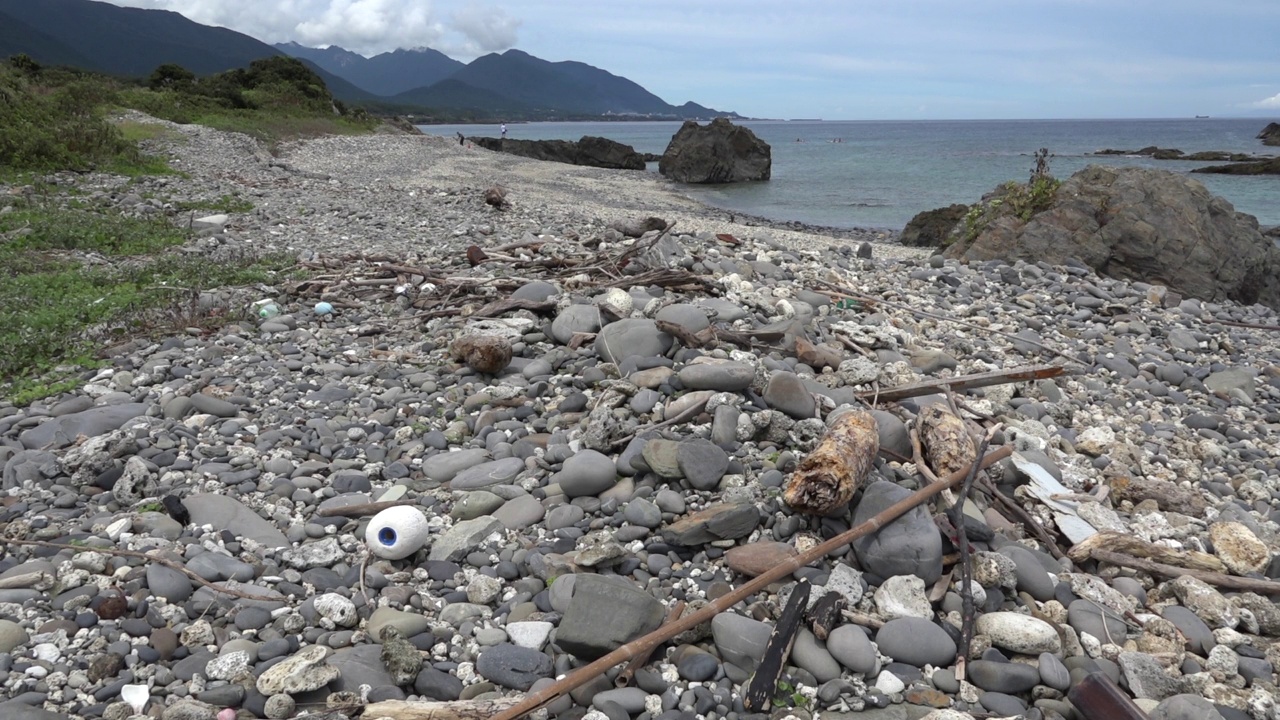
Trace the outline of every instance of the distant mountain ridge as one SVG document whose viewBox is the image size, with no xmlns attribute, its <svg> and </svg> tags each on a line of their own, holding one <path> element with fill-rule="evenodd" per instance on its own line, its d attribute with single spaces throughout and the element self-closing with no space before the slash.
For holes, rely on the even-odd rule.
<svg viewBox="0 0 1280 720">
<path fill-rule="evenodd" d="M 0 0 L 0 58 L 23 53 L 44 64 L 73 66 L 117 76 L 147 77 L 160 65 L 174 63 L 202 76 L 248 66 L 253 60 L 282 55 L 296 56 L 319 74 L 335 98 L 383 110 L 419 113 L 441 118 L 506 119 L 580 119 L 615 116 L 672 119 L 707 119 L 719 116 L 740 117 L 735 113 L 718 111 L 690 102 L 675 107 L 631 80 L 577 61 L 550 62 L 516 49 L 485 55 L 466 65 L 432 49 L 397 50 L 368 58 L 336 46 L 316 50 L 293 43 L 272 46 L 227 28 L 204 26 L 172 11 L 124 7 L 94 0 Z"/>
<path fill-rule="evenodd" d="M 6 20 L 31 28 L 39 36 L 13 38 L 11 32 L 0 31 L 0 58 L 24 52 L 39 62 L 52 65 L 64 64 L 113 75 L 131 77 L 146 77 L 161 64 L 176 63 L 201 76 L 246 66 L 254 60 L 282 55 L 281 51 L 246 35 L 228 29 L 200 25 L 176 12 L 122 7 L 92 0 L 0 0 L 0 26 L 10 25 Z M 374 95 L 337 76 L 309 63 L 325 81 L 334 96 L 344 101 L 357 102 L 372 100 Z"/>
<path fill-rule="evenodd" d="M 451 76 L 466 65 L 430 48 L 402 49 L 368 58 L 340 47 L 308 48 L 294 42 L 275 44 L 275 48 L 291 56 L 307 60 L 375 95 L 390 96 L 434 84 Z"/>
</svg>

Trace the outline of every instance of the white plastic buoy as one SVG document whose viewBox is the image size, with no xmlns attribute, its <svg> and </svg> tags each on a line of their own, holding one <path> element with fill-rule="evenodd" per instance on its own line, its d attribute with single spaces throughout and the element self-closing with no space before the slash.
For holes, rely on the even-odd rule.
<svg viewBox="0 0 1280 720">
<path fill-rule="evenodd" d="M 373 517 L 366 530 L 366 544 L 374 555 L 386 559 L 402 559 L 414 553 L 425 545 L 429 536 L 429 530 L 426 519 L 422 512 L 415 507 L 409 506 L 395 506 L 382 511 Z"/>
</svg>

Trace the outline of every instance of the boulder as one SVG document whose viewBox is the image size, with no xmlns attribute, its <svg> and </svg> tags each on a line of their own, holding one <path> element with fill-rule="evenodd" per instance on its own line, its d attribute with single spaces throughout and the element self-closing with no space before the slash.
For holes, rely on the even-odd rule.
<svg viewBox="0 0 1280 720">
<path fill-rule="evenodd" d="M 1264 145 L 1275 146 L 1280 146 L 1280 123 L 1272 122 L 1267 125 L 1256 137 L 1261 140 Z"/>
<path fill-rule="evenodd" d="M 561 140 L 521 140 L 481 137 L 469 138 L 475 145 L 490 150 L 540 160 L 611 169 L 645 170 L 645 159 L 631 147 L 605 138 L 590 136 L 585 136 L 576 142 Z"/>
<path fill-rule="evenodd" d="M 693 121 L 686 121 L 673 137 L 659 163 L 659 171 L 664 176 L 683 183 L 718 184 L 762 180 L 768 180 L 771 175 L 771 147 L 746 128 L 733 125 L 727 118 L 717 118 L 704 127 Z"/>
<path fill-rule="evenodd" d="M 951 231 L 965 216 L 969 209 L 969 205 L 953 204 L 947 207 L 920 212 L 907 223 L 899 237 L 901 244 L 912 247 L 941 247 Z"/>
<path fill-rule="evenodd" d="M 971 261 L 998 259 L 1066 264 L 1069 259 L 1079 260 L 1104 276 L 1166 285 L 1181 294 L 1207 301 L 1229 299 L 1245 304 L 1260 303 L 1280 309 L 1280 249 L 1261 234 L 1255 217 L 1237 212 L 1227 200 L 1213 195 L 1198 181 L 1173 172 L 1133 167 L 1120 168 L 1091 165 L 1076 173 L 1036 205 L 1010 201 L 1012 184 L 983 199 L 987 209 L 977 223 L 963 222 L 954 229 L 946 256 Z M 993 208 L 990 200 L 1002 196 L 1006 201 Z"/>
<path fill-rule="evenodd" d="M 1273 175 L 1280 174 L 1280 158 L 1270 158 L 1270 159 L 1245 162 L 1234 162 L 1224 165 L 1216 165 L 1193 169 L 1192 172 L 1197 173 L 1227 174 L 1236 175 Z"/>
</svg>

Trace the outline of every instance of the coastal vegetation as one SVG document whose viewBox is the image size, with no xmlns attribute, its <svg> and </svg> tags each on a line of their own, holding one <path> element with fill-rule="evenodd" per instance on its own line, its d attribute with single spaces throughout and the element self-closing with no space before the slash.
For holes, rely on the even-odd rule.
<svg viewBox="0 0 1280 720">
<path fill-rule="evenodd" d="M 22 55 L 0 66 L 0 230 L 0 362 L 0 394 L 20 405 L 62 390 L 78 371 L 94 366 L 96 348 L 141 336 L 207 331 L 237 315 L 229 310 L 208 311 L 206 293 L 215 289 L 276 280 L 294 266 L 291 256 L 265 254 L 237 256 L 218 263 L 178 250 L 194 237 L 190 221 L 203 212 L 242 213 L 254 209 L 248 199 L 230 194 L 215 198 L 159 197 L 144 188 L 147 176 L 175 173 L 163 159 L 143 152 L 138 143 L 168 138 L 179 142 L 180 134 L 162 125 L 119 119 L 119 110 L 132 107 L 181 124 L 193 122 L 246 132 L 268 142 L 318 134 L 369 132 L 378 122 L 360 112 L 344 112 L 319 78 L 296 60 L 278 57 L 254 63 L 248 68 L 199 79 L 179 66 L 158 67 L 144 86 L 74 69 L 45 68 Z M 78 187 L 99 177 L 125 177 L 124 190 L 144 201 L 123 203 L 113 193 L 81 191 Z"/>
<path fill-rule="evenodd" d="M 1052 156 L 1046 148 L 1042 148 L 1035 153 L 1035 163 L 1026 184 L 1013 181 L 1006 182 L 968 210 L 963 219 L 963 238 L 966 243 L 973 242 L 996 218 L 1012 216 L 1025 223 L 1038 213 L 1052 206 L 1061 182 L 1050 173 L 1049 161 Z"/>
</svg>

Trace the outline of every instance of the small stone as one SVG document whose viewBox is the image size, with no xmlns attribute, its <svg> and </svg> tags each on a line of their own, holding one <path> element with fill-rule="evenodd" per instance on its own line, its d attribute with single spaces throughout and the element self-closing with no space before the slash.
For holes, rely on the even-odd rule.
<svg viewBox="0 0 1280 720">
<path fill-rule="evenodd" d="M 594 660 L 657 628 L 665 615 L 665 608 L 661 602 L 626 579 L 592 574 L 579 574 L 576 579 L 571 600 L 560 624 L 556 642 L 562 649 L 584 660 Z"/>
<path fill-rule="evenodd" d="M 554 666 L 550 657 L 534 649 L 521 647 L 506 642 L 483 650 L 476 661 L 475 670 L 481 677 L 504 687 L 524 691 L 529 689 L 538 679 L 551 676 L 554 670 Z"/>
<path fill-rule="evenodd" d="M 889 621 L 876 633 L 876 643 L 881 653 L 895 660 L 919 667 L 929 664 L 940 666 L 950 665 L 955 659 L 957 651 L 955 642 L 945 630 L 927 619 L 907 617 Z"/>
<path fill-rule="evenodd" d="M 327 648 L 313 645 L 299 651 L 289 658 L 267 669 L 256 681 L 257 690 L 264 695 L 271 695 L 283 693 L 293 695 L 319 689 L 339 678 L 339 670 L 325 662 L 330 653 Z"/>
<path fill-rule="evenodd" d="M 502 336 L 474 333 L 461 336 L 452 342 L 450 352 L 453 359 L 462 362 L 474 371 L 490 375 L 499 373 L 510 364 L 512 357 L 511 342 Z"/>
<path fill-rule="evenodd" d="M 913 575 L 901 575 L 886 579 L 874 593 L 874 599 L 878 613 L 885 619 L 891 619 L 907 617 L 931 618 L 933 614 L 932 606 L 928 599 L 923 580 Z"/>
<path fill-rule="evenodd" d="M 858 625 L 846 624 L 832 630 L 826 642 L 827 650 L 835 659 L 852 672 L 866 674 L 873 672 L 877 664 L 876 650 L 865 632 Z"/>
<path fill-rule="evenodd" d="M 1245 575 L 1264 572 L 1270 561 L 1270 552 L 1267 546 L 1244 524 L 1237 522 L 1217 522 L 1210 525 L 1209 530 L 1210 539 L 1213 545 L 1214 552 L 1231 571 L 1238 575 Z"/>
<path fill-rule="evenodd" d="M 761 541 L 733 547 L 724 554 L 726 562 L 733 571 L 752 578 L 759 575 L 796 556 L 798 551 L 790 544 L 772 541 Z"/>
<path fill-rule="evenodd" d="M 553 482 L 558 483 L 565 495 L 571 498 L 597 495 L 614 486 L 619 478 L 614 460 L 595 450 L 584 449 L 566 460 L 561 471 L 554 476 Z"/>
<path fill-rule="evenodd" d="M 1061 651 L 1061 639 L 1052 625 L 1040 619 L 1014 612 L 995 612 L 982 615 L 978 618 L 975 626 L 977 632 L 990 638 L 993 645 L 1014 652 L 1026 654 L 1056 653 Z"/>
<path fill-rule="evenodd" d="M 816 404 L 812 395 L 798 376 L 793 373 L 778 371 L 772 375 L 763 396 L 768 407 L 779 410 L 795 419 L 813 418 L 816 412 Z"/>
</svg>

